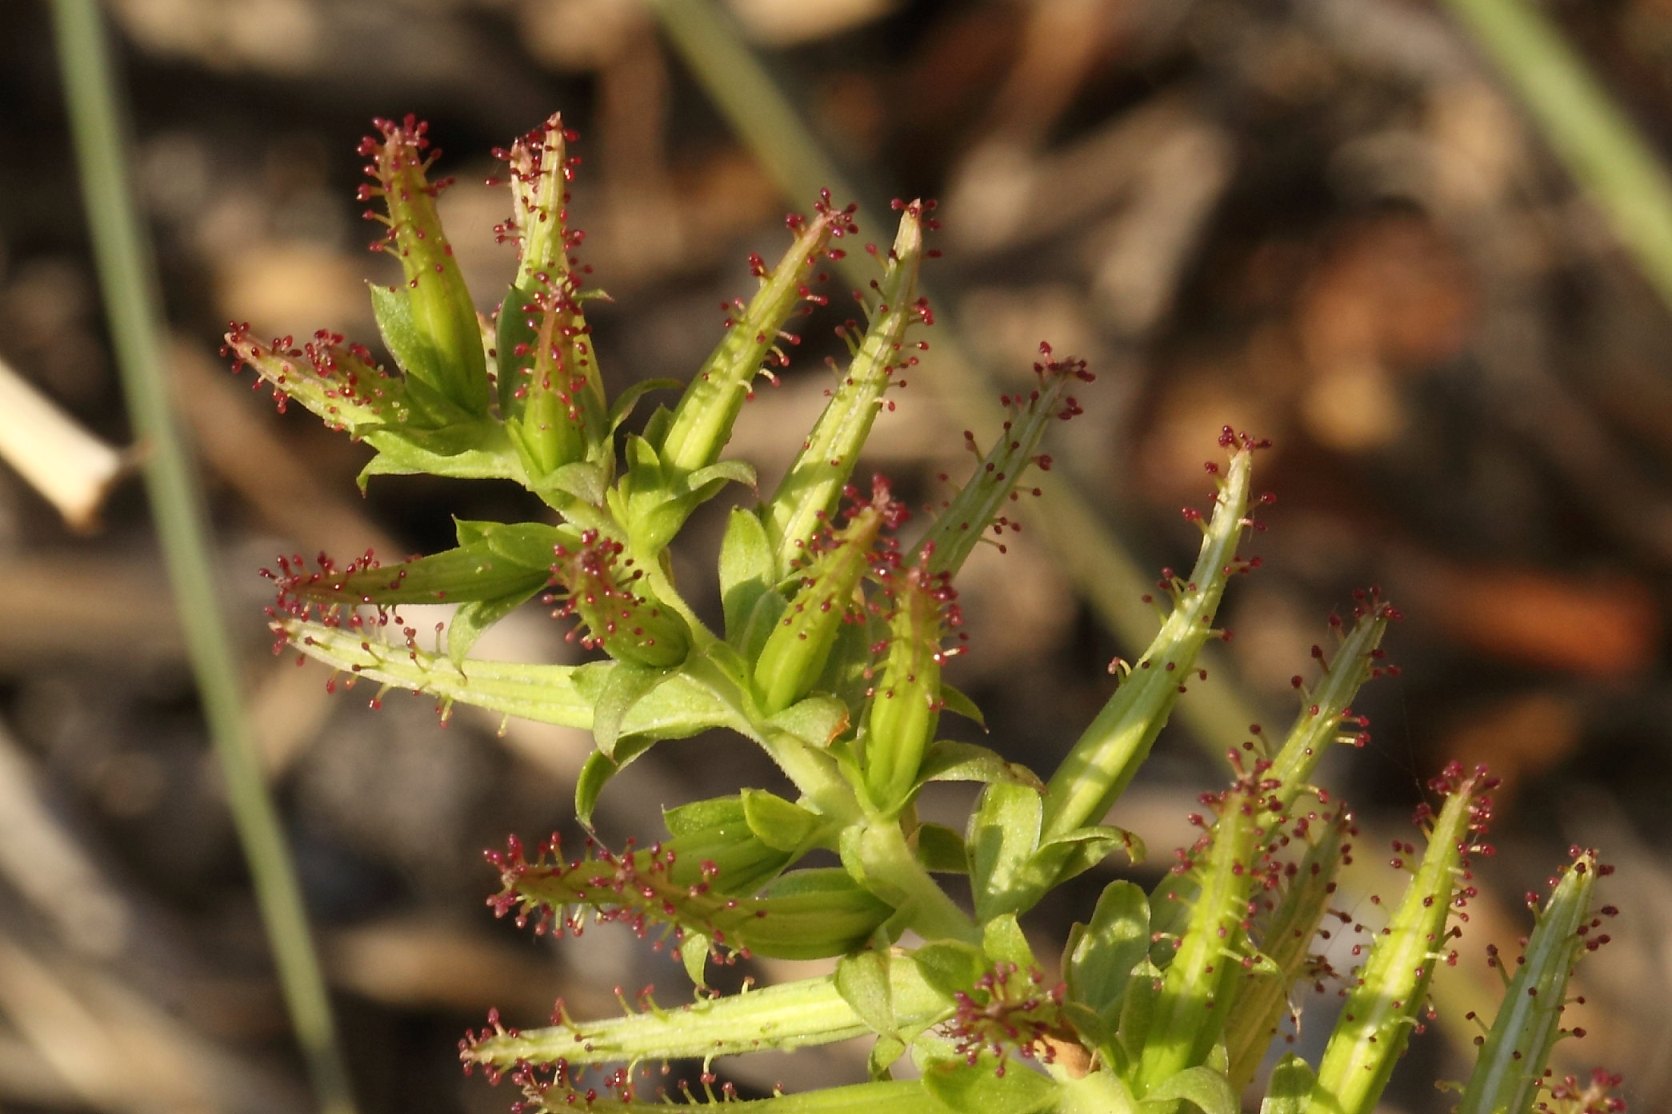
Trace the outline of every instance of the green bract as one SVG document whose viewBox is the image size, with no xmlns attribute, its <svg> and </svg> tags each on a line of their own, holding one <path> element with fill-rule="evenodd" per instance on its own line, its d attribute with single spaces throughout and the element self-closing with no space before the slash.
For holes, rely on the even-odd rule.
<svg viewBox="0 0 1672 1114">
<path fill-rule="evenodd" d="M 817 294 L 823 262 L 859 233 L 854 212 L 821 197 L 776 265 L 751 257 L 757 292 L 735 301 L 726 334 L 686 385 L 647 381 L 608 398 L 585 312 L 591 304 L 566 198 L 570 136 L 556 115 L 504 151 L 514 212 L 500 230 L 519 258 L 489 320 L 480 320 L 436 216 L 424 124 L 382 122 L 361 149 L 403 281 L 370 289 L 390 368 L 338 335 L 263 343 L 235 324 L 226 349 L 275 389 L 375 451 L 362 476 L 411 472 L 517 482 L 549 510 L 539 522 L 456 522 L 457 546 L 400 562 L 280 559 L 273 624 L 283 642 L 359 681 L 590 731 L 594 745 L 576 784 L 576 815 L 586 823 L 618 773 L 656 744 L 724 731 L 763 748 L 790 786 L 667 805 L 664 829 L 617 849 L 588 840 L 572 858 L 554 836 L 530 855 L 516 839 L 489 856 L 501 879 L 492 908 L 540 931 L 578 932 L 594 921 L 620 922 L 679 953 L 699 994 L 674 1008 L 645 999 L 622 1017 L 518 1031 L 494 1020 L 462 1044 L 463 1061 L 516 1079 L 525 1111 L 663 1109 L 653 1066 L 672 1057 L 712 1058 L 870 1038 L 870 1078 L 826 1090 L 733 1103 L 782 1111 L 1235 1113 L 1245 1090 L 1263 1087 L 1269 1114 L 1369 1114 L 1426 1007 L 1429 983 L 1452 957 L 1453 916 L 1472 892 L 1468 869 L 1490 813 L 1488 776 L 1449 767 L 1420 818 L 1427 845 L 1400 841 L 1395 855 L 1412 873 L 1346 974 L 1342 1014 L 1316 1065 L 1291 1055 L 1260 1080 L 1267 1049 L 1320 969 L 1312 944 L 1346 884 L 1351 814 L 1311 784 L 1328 747 L 1367 739 L 1352 703 L 1362 684 L 1384 672 L 1379 644 L 1396 611 L 1364 592 L 1307 686 L 1291 731 L 1273 747 L 1257 732 L 1231 757 L 1228 785 L 1205 796 L 1199 838 L 1153 890 L 1113 878 L 1065 939 L 1035 950 L 1019 921 L 1064 881 L 1145 851 L 1123 822 L 1124 794 L 1177 706 L 1206 675 L 1201 662 L 1231 578 L 1257 565 L 1240 551 L 1266 498 L 1253 494 L 1258 439 L 1224 429 L 1211 508 L 1186 511 L 1204 535 L 1188 575 L 1165 571 L 1160 588 L 1171 609 L 1057 768 L 1043 777 L 1014 761 L 1016 745 L 938 738 L 946 710 L 979 724 L 980 711 L 944 679 L 960 634 L 955 581 L 978 542 L 1014 527 L 1005 514 L 1028 470 L 1051 466 L 1041 446 L 1052 422 L 1081 412 L 1070 390 L 1093 379 L 1083 362 L 1042 349 L 1030 390 L 1001 400 L 1006 421 L 968 480 L 902 545 L 905 510 L 882 477 L 855 485 L 868 433 L 934 317 L 916 287 L 932 205 L 901 202 L 896 233 L 844 334 L 850 352 L 811 431 L 796 431 L 784 480 L 757 500 L 753 464 L 725 455 L 733 427 L 758 378 L 785 363 L 787 321 Z M 1595 853 L 1579 852 L 1552 892 L 1464 1092 L 1463 1111 L 1529 1111 L 1538 1105 L 1574 958 L 1595 943 Z M 512 664 L 471 657 L 477 636 L 512 610 L 535 601 L 570 622 L 585 661 Z M 694 511 L 723 492 L 734 494 L 714 571 L 722 629 L 711 629 L 675 582 L 670 552 Z M 831 960 L 821 975 L 727 996 L 706 990 L 707 961 L 749 956 Z M 980 783 L 964 830 L 918 819 L 918 792 L 936 779 Z M 401 606 L 452 604 L 445 645 L 421 645 Z M 646 392 L 680 390 L 631 433 L 623 424 Z M 700 1106 L 728 1100 L 724 1089 L 684 1096 Z"/>
</svg>

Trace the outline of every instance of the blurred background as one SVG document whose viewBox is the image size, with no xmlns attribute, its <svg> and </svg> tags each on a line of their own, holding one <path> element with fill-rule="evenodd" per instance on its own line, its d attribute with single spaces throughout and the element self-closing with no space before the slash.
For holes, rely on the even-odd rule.
<svg viewBox="0 0 1672 1114">
<path fill-rule="evenodd" d="M 1116 821 L 1140 832 L 1160 870 L 1193 837 L 1183 818 L 1253 720 L 1280 731 L 1296 712 L 1290 683 L 1357 588 L 1378 585 L 1406 614 L 1385 645 L 1404 673 L 1366 690 L 1373 741 L 1328 770 L 1363 819 L 1362 858 L 1374 865 L 1444 761 L 1486 762 L 1505 782 L 1472 922 L 1388 1110 L 1446 1110 L 1433 1079 L 1462 1078 L 1488 941 L 1510 950 L 1531 924 L 1521 904 L 1579 843 L 1604 849 L 1614 942 L 1582 965 L 1584 1039 L 1561 1044 L 1563 1070 L 1624 1069 L 1632 1111 L 1670 1111 L 1672 725 L 1666 627 L 1672 547 L 1672 318 L 1655 288 L 1448 9 L 1415 0 L 828 0 L 732 0 L 731 16 L 863 198 L 938 197 L 943 229 L 925 279 L 944 321 L 927 335 L 1004 384 L 1023 381 L 1042 339 L 1099 373 L 1052 452 L 1144 576 L 1193 560 L 1198 535 L 1178 510 L 1207 504 L 1216 431 L 1226 423 L 1273 439 L 1256 482 L 1278 496 L 1253 547 L 1265 567 L 1232 583 L 1224 621 L 1236 633 L 1206 686 L 1222 711 L 1172 728 Z M 607 303 L 589 314 L 609 382 L 689 374 L 721 334 L 722 303 L 752 290 L 746 256 L 782 252 L 784 214 L 814 199 L 784 196 L 645 7 L 635 0 L 115 0 L 107 4 L 170 332 L 169 370 L 211 502 L 217 561 L 266 770 L 292 842 L 362 1111 L 503 1111 L 516 1096 L 458 1073 L 455 1042 L 497 1005 L 510 1023 L 541 1024 L 560 996 L 576 1016 L 617 1013 L 613 991 L 659 982 L 664 1005 L 684 994 L 678 968 L 614 926 L 554 945 L 492 919 L 481 849 L 567 827 L 584 734 L 460 713 L 442 728 L 429 701 L 326 692 L 326 670 L 272 652 L 260 569 L 281 553 L 401 556 L 450 544 L 449 519 L 538 515 L 521 491 L 417 478 L 353 485 L 367 452 L 230 375 L 216 349 L 229 318 L 269 336 L 331 328 L 375 342 L 364 281 L 393 274 L 353 198 L 370 118 L 417 113 L 444 154 L 443 220 L 483 306 L 496 302 L 513 260 L 491 231 L 511 208 L 489 153 L 558 110 L 581 135 L 572 215 Z M 312 1106 L 226 807 L 140 483 L 119 481 L 95 520 L 72 526 L 12 469 L 0 474 L 0 1107 L 8 1111 L 302 1111 Z M 0 358 L 77 422 L 120 450 L 132 445 L 94 274 L 45 2 L 0 7 Z M 1066 574 L 1048 504 L 1025 500 L 1008 554 L 979 554 L 961 585 L 971 649 L 948 676 L 988 710 L 989 746 L 1045 766 L 1112 690 L 1107 662 L 1142 651 Z M 1562 1 L 1545 9 L 1653 147 L 1672 144 L 1672 6 L 1662 0 Z M 941 357 L 879 423 L 871 460 L 921 503 L 959 462 L 974 373 Z M 659 831 L 658 809 L 771 775 L 741 742 L 710 740 L 662 747 L 606 792 L 598 819 L 606 837 Z M 735 450 L 773 476 L 821 406 L 847 283 L 832 279 L 832 313 L 808 320 L 792 369 L 746 409 Z M 746 1089 L 859 1077 L 862 1048 L 735 1067 Z M 494 630 L 478 652 L 518 660 L 564 660 L 563 628 L 534 607 Z M 1039 914 L 1040 940 L 1055 940 L 1112 874 L 1100 870 Z M 715 522 L 699 520 L 681 583 L 703 584 Z M 860 212 L 867 238 L 892 236 L 887 213 Z"/>
</svg>

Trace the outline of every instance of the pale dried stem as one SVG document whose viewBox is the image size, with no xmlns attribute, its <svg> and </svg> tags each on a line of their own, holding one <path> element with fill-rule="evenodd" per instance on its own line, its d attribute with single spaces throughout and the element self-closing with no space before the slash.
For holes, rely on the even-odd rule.
<svg viewBox="0 0 1672 1114">
<path fill-rule="evenodd" d="M 71 528 L 86 532 L 96 527 L 98 512 L 112 486 L 133 467 L 134 454 L 114 448 L 90 433 L 14 370 L 0 358 L 0 454 L 26 481 L 57 509 Z"/>
</svg>

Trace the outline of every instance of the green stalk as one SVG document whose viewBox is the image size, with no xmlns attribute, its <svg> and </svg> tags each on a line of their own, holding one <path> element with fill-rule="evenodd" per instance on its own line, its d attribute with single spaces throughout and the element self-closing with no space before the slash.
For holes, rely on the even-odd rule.
<svg viewBox="0 0 1672 1114">
<path fill-rule="evenodd" d="M 1235 986 L 1249 975 L 1240 963 L 1249 953 L 1246 930 L 1250 889 L 1258 878 L 1257 851 L 1259 793 L 1253 783 L 1243 783 L 1227 794 L 1199 870 L 1201 889 L 1155 1002 L 1133 1076 L 1128 1080 L 1141 1098 L 1186 1070 L 1203 1064 L 1225 1032 Z"/>
<path fill-rule="evenodd" d="M 59 59 L 97 265 L 126 402 L 136 433 L 149 447 L 143 475 L 157 525 L 169 578 L 214 745 L 227 783 L 228 799 L 295 1032 L 323 1110 L 343 1114 L 355 1110 L 347 1069 L 340 1055 L 324 979 L 312 943 L 299 886 L 261 770 L 241 698 L 234 651 L 221 616 L 205 510 L 183 434 L 169 405 L 170 393 L 160 363 L 162 320 L 155 270 L 134 202 L 108 43 L 95 0 L 56 0 L 53 6 Z"/>
<path fill-rule="evenodd" d="M 1459 889 L 1466 884 L 1467 856 L 1482 819 L 1476 811 L 1483 784 L 1481 775 L 1452 781 L 1445 804 L 1433 826 L 1425 854 L 1387 927 L 1377 936 L 1367 959 L 1355 974 L 1339 1019 L 1322 1056 L 1305 1114 L 1372 1114 L 1424 1006 L 1435 968 L 1445 963 L 1450 917 L 1459 903 Z"/>
<path fill-rule="evenodd" d="M 863 826 L 851 826 L 842 832 L 840 848 L 843 865 L 869 890 L 899 910 L 899 926 L 909 928 L 927 940 L 956 940 L 979 945 L 983 930 L 929 875 L 908 845 L 899 824 L 895 820 L 880 819 Z"/>
<path fill-rule="evenodd" d="M 842 1086 L 800 1093 L 784 1093 L 761 1099 L 737 1100 L 715 1096 L 705 1102 L 693 1094 L 692 1100 L 674 1104 L 668 1099 L 619 1099 L 607 1093 L 593 1097 L 591 1085 L 570 1090 L 559 1086 L 542 1095 L 537 1106 L 524 1103 L 520 1108 L 528 1114 L 561 1114 L 570 1110 L 595 1109 L 615 1114 L 666 1114 L 690 1107 L 722 1107 L 730 1114 L 847 1114 L 858 1109 L 870 1114 L 922 1114 L 926 1110 L 935 1110 L 929 1093 L 922 1080 L 890 1080 Z"/>
<path fill-rule="evenodd" d="M 1135 774 L 1178 701 L 1181 687 L 1194 668 L 1198 652 L 1213 634 L 1213 621 L 1229 575 L 1237 566 L 1236 552 L 1247 523 L 1251 477 L 1251 450 L 1234 450 L 1195 566 L 1174 607 L 1150 647 L 1071 750 L 1047 785 L 1042 840 L 1049 840 L 1088 824 L 1098 823 Z"/>
<path fill-rule="evenodd" d="M 1571 173 L 1607 218 L 1620 244 L 1636 261 L 1665 304 L 1672 308 L 1672 179 L 1630 122 L 1538 8 L 1524 0 L 1446 0 L 1454 14 L 1492 60 Z"/>
<path fill-rule="evenodd" d="M 923 226 L 919 211 L 914 205 L 904 211 L 880 281 L 875 280 L 876 298 L 868 323 L 843 376 L 782 482 L 763 510 L 763 519 L 777 552 L 777 569 L 789 570 L 803 554 L 848 483 L 894 376 L 904 335 L 919 318 L 914 294 L 923 254 Z"/>
<path fill-rule="evenodd" d="M 1514 972 L 1459 1105 L 1456 1114 L 1520 1114 L 1534 1110 L 1553 1045 L 1564 1033 L 1559 1022 L 1567 999 L 1568 983 L 1582 950 L 1598 946 L 1587 938 L 1596 923 L 1592 912 L 1593 886 L 1602 872 L 1594 851 L 1583 851 L 1563 872 L 1544 908 L 1537 912 L 1537 925 Z"/>
<path fill-rule="evenodd" d="M 572 1066 L 745 1054 L 767 1048 L 783 1051 L 852 1039 L 872 1031 L 868 1024 L 842 996 L 832 975 L 713 998 L 706 998 L 672 1009 L 651 1008 L 615 1019 L 569 1023 L 552 1027 L 486 1035 L 470 1044 L 462 1056 L 468 1062 L 510 1069 L 520 1062 L 549 1063 L 561 1060 Z M 944 1015 L 949 1007 L 946 997 L 930 986 L 910 959 L 892 958 L 887 965 L 888 990 L 897 1021 L 904 1025 L 927 1025 Z"/>
<path fill-rule="evenodd" d="M 1232 987 L 1226 1013 L 1226 1044 L 1230 1064 L 1228 1076 L 1234 1088 L 1240 1091 L 1252 1081 L 1268 1050 L 1283 1015 L 1290 1008 L 1289 991 L 1301 975 L 1311 954 L 1311 947 L 1335 890 L 1347 824 L 1339 817 L 1327 823 L 1293 875 L 1274 910 L 1255 927 L 1261 952 L 1270 962 L 1269 967 L 1252 970 Z M 1259 837 L 1270 838 L 1264 830 Z"/>
</svg>

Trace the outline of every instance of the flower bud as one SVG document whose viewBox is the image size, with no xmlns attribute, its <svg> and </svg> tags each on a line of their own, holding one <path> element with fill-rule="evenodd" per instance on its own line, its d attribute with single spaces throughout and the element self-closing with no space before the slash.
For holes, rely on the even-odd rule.
<svg viewBox="0 0 1672 1114">
<path fill-rule="evenodd" d="M 403 384 L 378 367 L 364 346 L 345 344 L 343 335 L 321 330 L 299 349 L 290 337 L 276 338 L 265 344 L 255 339 L 247 323 L 230 323 L 221 352 L 234 358 L 234 371 L 247 364 L 273 389 L 274 398 L 282 413 L 291 399 L 299 402 L 331 427 L 344 430 L 356 438 L 382 427 L 398 427 L 406 422 L 410 411 Z"/>
<path fill-rule="evenodd" d="M 886 481 L 877 476 L 871 502 L 859 505 L 850 515 L 845 525 L 819 546 L 803 576 L 801 586 L 763 646 L 753 671 L 764 713 L 774 714 L 808 693 L 826 666 L 841 626 L 856 614 L 855 595 L 864 576 L 870 569 L 873 549 L 884 526 L 897 524 L 904 516 L 904 508 L 892 500 Z"/>
<path fill-rule="evenodd" d="M 558 468 L 587 458 L 607 437 L 605 402 L 586 322 L 571 285 L 565 279 L 558 287 L 533 291 L 515 311 L 527 339 L 499 347 L 498 367 L 501 385 L 509 388 L 510 403 L 502 408 L 510 435 L 534 486 Z M 512 299 L 522 297 L 515 289 L 502 309 L 502 315 L 513 313 Z M 502 319 L 501 338 L 509 332 Z"/>
<path fill-rule="evenodd" d="M 1536 926 L 1526 944 L 1457 1109 L 1458 1114 L 1535 1110 L 1539 1090 L 1548 1089 L 1549 1079 L 1539 1069 L 1548 1062 L 1558 1039 L 1583 1032 L 1561 1026 L 1562 1011 L 1572 999 L 1569 984 L 1581 951 L 1594 951 L 1608 941 L 1600 917 L 1614 915 L 1613 907 L 1594 908 L 1595 881 L 1613 870 L 1598 860 L 1596 851 L 1572 848 L 1573 860 L 1555 879 L 1548 900 L 1536 913 Z M 1495 967 L 1503 962 L 1495 948 L 1491 950 Z M 1625 1108 L 1597 1104 L 1588 1109 L 1603 1110 Z"/>
<path fill-rule="evenodd" d="M 499 310 L 496 341 L 499 406 L 527 470 L 536 482 L 560 466 L 586 458 L 607 438 L 607 402 L 582 304 L 581 277 L 569 254 L 582 236 L 567 225 L 567 185 L 571 169 L 561 117 L 556 115 L 499 154 L 507 163 L 514 202 L 513 218 L 496 229 L 501 239 L 519 241 L 518 274 Z"/>
<path fill-rule="evenodd" d="M 430 183 L 425 173 L 439 152 L 428 151 L 427 125 L 409 114 L 402 123 L 379 119 L 373 122 L 380 134 L 363 139 L 358 151 L 370 160 L 365 171 L 374 182 L 360 186 L 359 200 L 382 198 L 387 215 L 368 210 L 366 216 L 388 225 L 388 234 L 373 250 L 391 250 L 398 256 L 405 279 L 404 286 L 372 287 L 374 307 L 386 343 L 408 377 L 433 392 L 440 400 L 470 416 L 484 415 L 488 407 L 488 379 L 481 330 L 474 306 L 439 220 L 434 199 L 449 180 Z"/>
<path fill-rule="evenodd" d="M 913 323 L 929 324 L 933 318 L 925 301 L 916 295 L 916 277 L 924 253 L 923 230 L 935 224 L 925 213 L 932 203 L 899 204 L 902 211 L 896 239 L 885 260 L 883 277 L 871 284 L 876 296 L 861 302 L 869 320 L 862 334 L 857 323 L 849 323 L 845 331 L 853 353 L 848 367 L 786 477 L 766 507 L 764 517 L 781 568 L 788 568 L 818 531 L 821 518 L 832 510 L 849 479 L 896 372 L 915 363 L 917 356 L 905 353 L 904 335 Z"/>
<path fill-rule="evenodd" d="M 818 265 L 825 257 L 831 240 L 858 231 L 852 220 L 853 206 L 837 210 L 824 191 L 811 222 L 793 216 L 788 223 L 797 236 L 777 266 L 769 271 L 758 255 L 751 260 L 762 285 L 747 306 L 736 302 L 738 314 L 727 319 L 727 336 L 708 358 L 679 401 L 659 449 L 664 466 L 680 472 L 691 472 L 715 462 L 728 439 L 737 416 L 765 360 L 784 367 L 788 360 L 778 342 L 799 343 L 799 338 L 784 332 L 785 323 L 799 304 L 822 304 L 826 299 L 809 291 Z"/>
<path fill-rule="evenodd" d="M 905 805 L 914 789 L 925 749 L 932 742 L 944 700 L 941 689 L 941 664 L 947 653 L 941 644 L 945 630 L 960 623 L 955 594 L 946 575 L 929 573 L 925 560 L 889 578 L 893 609 L 889 622 L 889 639 L 879 678 L 872 688 L 861 760 L 866 788 L 873 804 L 889 815 Z"/>
<path fill-rule="evenodd" d="M 1429 785 L 1447 798 L 1437 817 L 1424 805 L 1418 816 L 1432 821 L 1427 848 L 1388 924 L 1375 937 L 1367 959 L 1348 980 L 1349 990 L 1336 1026 L 1319 1061 L 1313 1095 L 1314 1105 L 1327 1097 L 1330 1109 L 1348 1114 L 1366 1114 L 1375 1108 L 1427 1000 L 1428 990 L 1437 966 L 1456 961 L 1447 946 L 1456 930 L 1447 928 L 1452 915 L 1461 911 L 1474 891 L 1468 863 L 1490 817 L 1491 801 L 1484 795 L 1498 784 L 1478 769 L 1467 777 L 1455 763 Z"/>
<path fill-rule="evenodd" d="M 1018 484 L 1026 469 L 1034 465 L 1042 471 L 1050 469 L 1050 457 L 1037 451 L 1051 419 L 1068 420 L 1082 412 L 1076 400 L 1065 392 L 1075 383 L 1093 381 L 1084 359 L 1054 359 L 1050 345 L 1040 344 L 1041 359 L 1032 366 L 1039 383 L 1026 395 L 1004 395 L 1000 401 L 1012 415 L 1005 420 L 999 440 L 981 457 L 970 480 L 946 505 L 923 539 L 932 550 L 931 570 L 954 575 L 989 528 L 998 536 L 1013 525 L 1000 511 L 1005 503 L 1019 497 Z M 974 451 L 974 435 L 966 432 L 966 442 Z"/>
<path fill-rule="evenodd" d="M 1219 817 L 1192 852 L 1200 882 L 1200 889 L 1152 1003 L 1134 1074 L 1135 1092 L 1143 1096 L 1185 1070 L 1205 1063 L 1224 1035 L 1233 986 L 1247 975 L 1243 959 L 1253 956 L 1247 935 L 1252 887 L 1267 882 L 1269 856 L 1258 841 L 1261 794 L 1258 775 L 1243 776 L 1215 801 Z"/>
<path fill-rule="evenodd" d="M 1250 516 L 1251 453 L 1264 443 L 1235 435 L 1227 428 L 1220 441 L 1233 449 L 1196 562 L 1188 580 L 1168 582 L 1177 602 L 1150 647 L 1083 734 L 1047 787 L 1044 822 L 1047 840 L 1101 820 L 1144 761 L 1178 699 L 1203 645 L 1214 635 L 1214 619 L 1230 575 L 1249 566 L 1235 557 L 1242 537 L 1254 524 Z"/>
<path fill-rule="evenodd" d="M 701 881 L 716 893 L 739 895 L 751 893 L 780 873 L 793 860 L 792 852 L 768 846 L 751 830 L 743 797 L 736 795 L 687 803 L 665 812 L 664 820 L 672 837 L 667 844 L 679 854 L 669 871 L 674 882 L 688 886 Z"/>
<path fill-rule="evenodd" d="M 543 598 L 547 604 L 560 604 L 553 613 L 555 617 L 579 616 L 583 628 L 578 640 L 586 649 L 601 648 L 616 660 L 657 668 L 667 668 L 682 662 L 690 649 L 690 632 L 683 618 L 634 586 L 643 576 L 642 570 L 632 568 L 632 560 L 619 561 L 624 546 L 592 529 L 583 533 L 579 547 L 555 546 L 556 562 L 552 567 L 553 580 L 562 589 Z"/>
<path fill-rule="evenodd" d="M 622 921 L 644 936 L 658 926 L 668 926 L 677 940 L 692 932 L 731 953 L 793 959 L 821 958 L 841 954 L 863 942 L 894 910 L 859 886 L 840 868 L 801 869 L 779 877 L 755 896 L 740 896 L 715 888 L 719 867 L 699 862 L 695 877 L 679 864 L 684 857 L 675 842 L 617 852 L 590 843 L 581 859 L 564 862 L 556 836 L 530 861 L 518 840 L 488 858 L 501 874 L 502 890 L 487 902 L 499 916 L 514 915 L 519 924 L 532 924 L 536 932 L 563 931 L 578 934 L 586 925 L 578 906 L 592 910 L 598 920 Z"/>
</svg>

